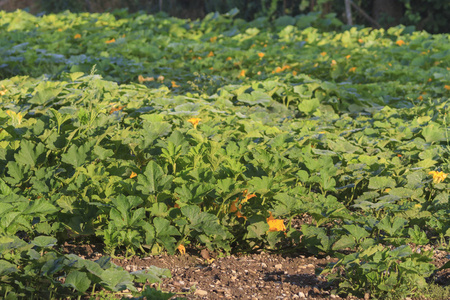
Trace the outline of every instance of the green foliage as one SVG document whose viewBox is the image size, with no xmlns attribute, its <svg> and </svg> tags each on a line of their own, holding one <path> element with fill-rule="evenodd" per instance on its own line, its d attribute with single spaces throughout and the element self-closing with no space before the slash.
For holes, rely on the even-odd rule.
<svg viewBox="0 0 450 300">
<path fill-rule="evenodd" d="M 449 173 L 448 96 L 448 36 L 406 31 L 401 26 L 388 30 L 342 29 L 334 17 L 321 18 L 316 14 L 278 19 L 271 23 L 264 19 L 248 23 L 228 15 L 211 14 L 204 21 L 186 21 L 142 14 L 126 15 L 119 19 L 110 14 L 64 14 L 36 17 L 20 11 L 13 13 L 0 12 L 0 65 L 3 71 L 0 88 L 0 234 L 5 252 L 0 258 L 0 271 L 10 285 L 1 285 L 3 294 L 60 292 L 87 295 L 94 285 L 113 291 L 133 288 L 133 282 L 153 281 L 160 272 L 129 273 L 103 262 L 93 263 L 58 253 L 57 246 L 69 240 L 102 243 L 109 255 L 151 255 L 165 251 L 174 255 L 180 245 L 223 252 L 251 252 L 257 249 L 279 251 L 292 246 L 304 252 L 339 257 L 341 262 L 326 269 L 342 293 L 362 294 L 366 292 L 381 298 L 410 296 L 434 270 L 428 259 L 433 253 L 421 254 L 404 245 L 445 245 L 450 237 L 448 180 L 429 171 Z M 306 215 L 312 219 L 299 230 L 291 226 L 294 219 Z M 47 277 L 41 291 L 35 275 L 44 270 Z M 54 279 L 65 275 L 65 285 Z"/>
<path fill-rule="evenodd" d="M 166 269 L 160 269 L 153 266 L 147 269 L 130 273 L 111 263 L 109 258 L 105 256 L 96 261 L 85 260 L 73 254 L 61 254 L 55 246 L 56 239 L 49 236 L 38 236 L 28 243 L 16 237 L 7 237 L 3 236 L 0 242 L 0 272 L 2 279 L 0 286 L 0 293 L 7 299 L 14 299 L 35 297 L 44 298 L 81 296 L 86 294 L 88 289 L 92 289 L 93 294 L 97 286 L 112 292 L 122 291 L 126 289 L 136 292 L 133 281 L 154 283 L 171 276 L 170 271 Z M 155 293 L 166 299 L 173 294 L 165 294 L 147 289 L 144 295 Z"/>
<path fill-rule="evenodd" d="M 360 252 L 343 256 L 338 262 L 327 267 L 321 272 L 329 274 L 328 278 L 333 282 L 338 283 L 337 293 L 351 293 L 358 297 L 362 297 L 367 293 L 372 297 L 376 299 L 401 299 L 426 287 L 426 283 L 424 277 L 430 276 L 435 269 L 434 265 L 430 263 L 431 252 L 421 254 L 415 253 L 406 244 L 397 248 L 391 250 L 387 249 L 382 246 L 372 246 Z"/>
</svg>

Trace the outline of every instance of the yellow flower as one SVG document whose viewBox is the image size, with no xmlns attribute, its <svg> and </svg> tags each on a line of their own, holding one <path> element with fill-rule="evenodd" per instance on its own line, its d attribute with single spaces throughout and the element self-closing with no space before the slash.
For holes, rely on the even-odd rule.
<svg viewBox="0 0 450 300">
<path fill-rule="evenodd" d="M 271 212 L 269 212 L 270 216 L 270 217 L 266 219 L 269 226 L 269 231 L 286 231 L 286 228 L 282 219 L 274 219 Z"/>
<path fill-rule="evenodd" d="M 112 40 L 105 41 L 106 44 L 115 43 L 116 42 L 115 38 L 110 39 Z"/>
<path fill-rule="evenodd" d="M 216 42 L 217 38 L 215 35 L 214 37 L 211 37 L 210 39 L 211 44 L 212 43 Z"/>
<path fill-rule="evenodd" d="M 259 52 L 258 55 L 261 59 L 265 56 L 265 53 Z"/>
<path fill-rule="evenodd" d="M 152 77 L 144 77 L 141 75 L 139 75 L 138 78 L 139 83 L 142 83 L 148 81 L 154 81 L 154 78 Z"/>
<path fill-rule="evenodd" d="M 0 96 L 4 96 L 5 95 L 7 91 L 5 87 L 5 86 L 2 85 L 2 89 L 4 89 L 0 91 Z"/>
<path fill-rule="evenodd" d="M 179 87 L 181 86 L 177 85 L 175 81 L 171 81 L 172 87 L 175 88 Z"/>
<path fill-rule="evenodd" d="M 333 66 L 337 65 L 337 63 L 334 59 L 333 61 L 332 59 L 331 66 Z"/>
<path fill-rule="evenodd" d="M 255 195 L 257 194 L 248 194 L 248 190 L 244 190 L 243 193 L 244 200 L 243 198 L 242 203 L 245 203 L 250 199 L 257 196 Z"/>
<path fill-rule="evenodd" d="M 294 77 L 295 76 L 297 75 L 297 71 L 294 70 L 292 73 Z"/>
<path fill-rule="evenodd" d="M 210 51 L 208 55 L 206 56 L 209 57 L 213 57 L 214 55 L 213 51 Z"/>
<path fill-rule="evenodd" d="M 165 77 L 161 75 L 159 76 L 158 76 L 157 80 L 162 82 L 163 80 L 164 82 Z"/>
<path fill-rule="evenodd" d="M 74 37 L 74 39 L 80 39 L 81 38 L 81 34 L 75 34 Z"/>
<path fill-rule="evenodd" d="M 356 67 L 353 67 L 349 69 L 349 72 L 355 72 L 356 71 Z"/>
<path fill-rule="evenodd" d="M 22 121 L 23 115 L 22 116 L 21 112 L 16 113 L 16 112 L 9 110 L 6 111 L 6 112 L 11 118 L 14 124 L 20 125 Z"/>
<path fill-rule="evenodd" d="M 416 208 L 420 208 L 418 209 L 422 208 L 422 205 L 420 204 L 415 204 L 414 207 Z"/>
<path fill-rule="evenodd" d="M 186 121 L 191 122 L 189 123 L 193 124 L 195 130 L 197 127 L 197 126 L 201 120 L 200 118 L 191 118 Z"/>
<path fill-rule="evenodd" d="M 186 253 L 186 249 L 185 249 L 184 245 L 180 244 L 177 248 L 182 256 L 183 255 Z"/>
<path fill-rule="evenodd" d="M 321 52 L 320 55 L 322 56 L 326 56 L 328 54 L 325 52 Z"/>
<path fill-rule="evenodd" d="M 64 30 L 62 28 L 58 28 L 57 30 L 58 32 L 62 32 Z"/>
<path fill-rule="evenodd" d="M 446 178 L 448 174 L 445 173 L 441 171 L 442 172 L 435 171 L 431 171 L 427 174 L 433 175 L 433 183 L 438 183 L 442 182 Z"/>
<path fill-rule="evenodd" d="M 401 46 L 405 44 L 406 43 L 402 40 L 398 40 L 397 42 L 396 40 L 396 44 L 399 46 Z"/>
<path fill-rule="evenodd" d="M 444 85 L 444 87 L 446 90 L 450 90 L 450 85 Z"/>
<path fill-rule="evenodd" d="M 133 172 L 132 172 L 129 178 L 132 178 L 137 177 L 137 173 Z"/>
</svg>

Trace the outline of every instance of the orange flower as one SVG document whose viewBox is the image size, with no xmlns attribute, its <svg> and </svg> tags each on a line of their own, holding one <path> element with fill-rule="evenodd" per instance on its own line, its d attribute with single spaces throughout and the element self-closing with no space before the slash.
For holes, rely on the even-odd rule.
<svg viewBox="0 0 450 300">
<path fill-rule="evenodd" d="M 64 30 L 62 28 L 58 28 L 57 30 L 58 32 L 62 32 Z"/>
<path fill-rule="evenodd" d="M 238 198 L 232 202 L 230 206 L 229 212 L 231 213 L 235 213 L 238 218 L 244 218 L 246 220 L 247 218 L 239 211 L 242 207 L 241 203 L 240 205 L 239 203 L 239 207 L 240 208 L 236 207 L 236 203 L 238 202 L 239 198 Z"/>
<path fill-rule="evenodd" d="M 297 75 L 297 71 L 294 70 L 292 73 L 294 77 L 295 76 Z"/>
<path fill-rule="evenodd" d="M 161 75 L 159 76 L 158 76 L 157 80 L 162 82 L 163 80 L 164 82 L 165 77 Z"/>
<path fill-rule="evenodd" d="M 358 42 L 362 44 L 364 41 L 362 39 L 358 39 Z"/>
<path fill-rule="evenodd" d="M 432 78 L 430 78 L 429 77 L 428 82 L 431 82 L 432 80 Z"/>
<path fill-rule="evenodd" d="M 245 71 L 244 69 L 240 71 L 240 73 L 238 77 L 245 77 L 246 75 L 245 76 L 246 73 L 246 69 Z"/>
<path fill-rule="evenodd" d="M 243 215 L 242 214 L 239 210 L 238 212 L 237 210 L 236 215 L 239 219 L 240 218 L 244 218 L 246 221 L 247 219 L 248 218 Z"/>
<path fill-rule="evenodd" d="M 423 96 L 421 95 L 416 99 L 423 100 Z"/>
<path fill-rule="evenodd" d="M 110 39 L 112 40 L 105 41 L 106 44 L 115 43 L 116 42 L 115 38 Z"/>
<path fill-rule="evenodd" d="M 258 55 L 261 59 L 265 56 L 265 53 L 259 52 Z"/>
<path fill-rule="evenodd" d="M 206 56 L 209 57 L 213 57 L 214 55 L 213 51 L 210 51 L 208 55 Z"/>
<path fill-rule="evenodd" d="M 282 219 L 274 219 L 271 212 L 269 212 L 270 216 L 270 217 L 266 219 L 269 226 L 269 231 L 286 231 L 286 228 Z"/>
<path fill-rule="evenodd" d="M 117 111 L 121 111 L 125 106 L 113 106 L 110 110 L 109 114 L 111 114 Z"/>
<path fill-rule="evenodd" d="M 211 37 L 210 39 L 211 44 L 212 43 L 216 42 L 217 38 L 215 35 L 214 37 Z"/>
<path fill-rule="evenodd" d="M 355 72 L 356 71 L 356 67 L 353 67 L 349 69 L 349 72 Z"/>
<path fill-rule="evenodd" d="M 227 57 L 226 61 L 228 61 L 232 60 L 232 57 Z"/>
<path fill-rule="evenodd" d="M 334 59 L 333 61 L 332 59 L 331 66 L 333 66 L 337 65 L 337 63 Z"/>
<path fill-rule="evenodd" d="M 179 87 L 181 86 L 177 85 L 175 81 L 171 81 L 172 87 L 175 88 Z"/>
<path fill-rule="evenodd" d="M 405 44 L 406 43 L 402 40 L 398 40 L 397 42 L 396 40 L 396 44 L 399 46 L 401 46 Z"/>
<path fill-rule="evenodd" d="M 238 207 L 237 209 L 236 204 L 238 201 L 238 199 L 235 200 L 231 202 L 233 203 L 231 203 L 229 211 L 232 213 L 238 211 Z M 241 208 L 241 205 L 240 206 Z"/>
<path fill-rule="evenodd" d="M 74 37 L 74 39 L 80 39 L 81 38 L 81 34 L 75 34 Z"/>
<path fill-rule="evenodd" d="M 352 55 L 348 55 L 347 54 L 346 59 L 349 59 L 351 56 Z"/>
<path fill-rule="evenodd" d="M 321 52 L 320 55 L 322 56 L 326 56 L 328 54 L 325 52 Z"/>
<path fill-rule="evenodd" d="M 273 72 L 272 70 L 273 75 L 275 73 L 278 73 L 282 71 L 282 68 L 281 67 L 277 67 Z"/>
<path fill-rule="evenodd" d="M 132 178 L 137 177 L 137 173 L 133 172 L 132 172 L 129 178 Z"/>
<path fill-rule="evenodd" d="M 444 85 L 444 87 L 446 90 L 450 90 L 450 85 Z"/>
<path fill-rule="evenodd" d="M 191 118 L 186 121 L 191 122 L 189 123 L 193 124 L 195 130 L 197 127 L 197 126 L 201 120 L 200 118 Z"/>
<path fill-rule="evenodd" d="M 186 249 L 185 249 L 184 245 L 180 244 L 177 248 L 182 256 L 183 255 L 186 253 Z"/>
</svg>

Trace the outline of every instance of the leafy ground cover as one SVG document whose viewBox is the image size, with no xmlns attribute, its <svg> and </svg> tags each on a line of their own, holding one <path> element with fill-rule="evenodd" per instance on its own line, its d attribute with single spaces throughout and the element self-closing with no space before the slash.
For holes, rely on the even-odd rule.
<svg viewBox="0 0 450 300">
<path fill-rule="evenodd" d="M 138 297 L 172 297 L 151 288 L 137 293 L 136 284 L 171 276 L 168 270 L 153 268 L 131 274 L 104 258 L 95 262 L 61 252 L 63 243 L 100 243 L 110 256 L 154 255 L 163 252 L 173 254 L 191 249 L 205 249 L 223 256 L 233 253 L 249 253 L 262 250 L 279 253 L 296 252 L 338 259 L 317 272 L 326 275 L 336 294 L 392 298 L 420 295 L 437 271 L 450 267 L 446 262 L 439 269 L 432 263 L 433 249 L 447 252 L 450 234 L 448 178 L 450 150 L 448 124 L 450 84 L 450 35 L 432 35 L 400 27 L 383 30 L 344 27 L 332 16 L 310 15 L 278 18 L 273 24 L 261 18 L 249 23 L 233 18 L 235 11 L 224 15 L 212 14 L 199 22 L 139 14 L 63 14 L 35 17 L 19 10 L 14 13 L 0 12 L 0 166 L 1 294 L 9 299 L 36 294 L 48 297 L 95 295 L 101 288 L 114 292 L 130 290 Z M 312 219 L 299 228 L 292 226 L 297 217 L 307 215 Z"/>
</svg>

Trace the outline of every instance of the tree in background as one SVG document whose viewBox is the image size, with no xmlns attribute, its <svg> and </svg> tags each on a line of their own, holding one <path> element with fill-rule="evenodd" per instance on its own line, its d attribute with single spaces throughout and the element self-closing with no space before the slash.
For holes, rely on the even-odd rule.
<svg viewBox="0 0 450 300">
<path fill-rule="evenodd" d="M 240 12 L 238 17 L 248 20 L 253 20 L 259 17 L 274 19 L 286 15 L 295 16 L 295 15 L 321 11 L 323 15 L 333 13 L 346 22 L 345 5 L 345 0 L 110 0 L 106 1 L 102 0 L 0 0 L 0 9 L 9 10 L 28 8 L 32 13 L 47 12 L 57 12 L 67 10 L 75 11 L 102 12 L 126 8 L 130 12 L 144 11 L 148 13 L 155 13 L 162 11 L 172 16 L 195 19 L 204 17 L 209 13 L 218 11 L 224 13 L 234 8 L 238 8 Z M 425 30 L 431 33 L 439 33 L 450 32 L 450 1 L 436 0 L 350 0 L 352 7 L 352 23 L 378 27 L 373 24 L 379 24 L 386 28 L 390 26 L 401 24 L 415 26 L 417 30 Z"/>
</svg>

